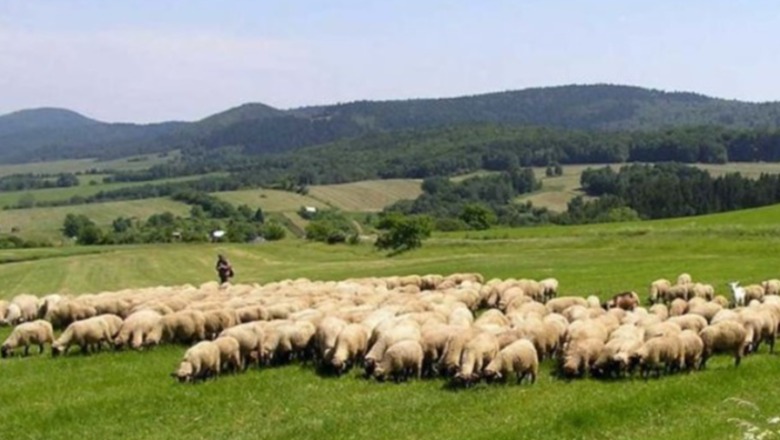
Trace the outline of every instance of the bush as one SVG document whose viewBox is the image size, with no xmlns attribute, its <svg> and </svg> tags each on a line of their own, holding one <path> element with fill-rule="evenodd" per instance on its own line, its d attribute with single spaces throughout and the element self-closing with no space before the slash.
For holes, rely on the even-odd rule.
<svg viewBox="0 0 780 440">
<path fill-rule="evenodd" d="M 286 231 L 284 227 L 277 223 L 273 221 L 269 221 L 263 225 L 260 231 L 261 236 L 266 240 L 270 241 L 274 241 L 283 239 L 286 235 Z"/>
</svg>

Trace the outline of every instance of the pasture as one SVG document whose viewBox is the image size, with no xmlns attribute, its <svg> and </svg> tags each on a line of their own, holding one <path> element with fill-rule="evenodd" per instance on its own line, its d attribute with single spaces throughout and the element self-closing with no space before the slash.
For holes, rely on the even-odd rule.
<svg viewBox="0 0 780 440">
<path fill-rule="evenodd" d="M 4 176 L 12 174 L 24 174 L 28 173 L 37 174 L 68 173 L 77 173 L 86 172 L 92 170 L 124 170 L 126 171 L 147 169 L 155 165 L 161 164 L 171 160 L 179 155 L 177 151 L 164 156 L 151 153 L 146 155 L 134 156 L 103 161 L 89 158 L 85 159 L 73 159 L 42 162 L 34 162 L 22 164 L 0 164 L 0 176 Z"/>
<path fill-rule="evenodd" d="M 771 428 L 766 419 L 780 415 L 776 376 L 780 373 L 780 356 L 761 352 L 745 359 L 738 369 L 727 356 L 716 356 L 705 371 L 645 380 L 602 381 L 593 379 L 566 381 L 553 377 L 547 360 L 535 385 L 480 385 L 468 390 L 450 390 L 442 379 L 396 384 L 362 380 L 356 371 L 340 378 L 320 377 L 309 367 L 296 364 L 227 376 L 194 386 L 176 383 L 169 377 L 186 347 L 164 346 L 144 352 L 113 352 L 53 359 L 48 355 L 0 360 L 5 382 L 14 386 L 0 387 L 0 423 L 7 438 L 108 438 L 147 439 L 188 438 L 508 438 L 661 439 L 741 438 L 742 431 L 730 418 L 741 418 Z M 745 284 L 780 275 L 775 255 L 780 241 L 775 225 L 780 216 L 780 205 L 754 210 L 703 217 L 651 222 L 574 227 L 552 227 L 436 235 L 418 250 L 389 259 L 367 245 L 333 246 L 292 240 L 254 245 L 181 245 L 5 251 L 0 269 L 0 298 L 20 293 L 89 292 L 165 284 L 196 284 L 213 280 L 215 254 L 225 253 L 237 269 L 237 282 L 250 283 L 302 277 L 335 280 L 349 277 L 478 271 L 489 277 L 559 278 L 562 296 L 597 294 L 603 298 L 622 290 L 634 289 L 645 299 L 649 282 L 658 277 L 673 278 L 683 270 L 727 293 L 726 281 L 738 279 Z M 732 398 L 753 402 L 759 410 L 733 402 Z"/>
<path fill-rule="evenodd" d="M 186 215 L 191 207 L 183 203 L 166 198 L 136 200 L 56 207 L 47 207 L 27 209 L 0 210 L 0 231 L 7 233 L 13 228 L 18 228 L 20 236 L 29 239 L 43 239 L 55 242 L 62 239 L 61 230 L 65 217 L 69 213 L 84 214 L 101 226 L 109 226 L 114 219 L 121 216 L 145 219 L 153 214 L 162 213 L 168 211 L 176 215 Z"/>
<path fill-rule="evenodd" d="M 379 212 L 385 207 L 403 199 L 415 199 L 422 193 L 421 186 L 421 180 L 415 179 L 390 179 L 386 180 L 374 180 L 332 185 L 320 185 L 309 187 L 310 196 L 340 210 L 351 212 Z"/>
</svg>

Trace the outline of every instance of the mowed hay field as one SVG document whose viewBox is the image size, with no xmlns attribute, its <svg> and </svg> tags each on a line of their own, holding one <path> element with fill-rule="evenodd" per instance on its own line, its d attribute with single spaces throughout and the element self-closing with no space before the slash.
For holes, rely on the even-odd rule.
<svg viewBox="0 0 780 440">
<path fill-rule="evenodd" d="M 146 169 L 156 165 L 164 163 L 178 156 L 179 152 L 173 152 L 163 156 L 153 154 L 134 156 L 104 161 L 93 159 L 76 159 L 40 162 L 35 162 L 23 164 L 0 164 L 0 176 L 4 176 L 14 174 L 24 174 L 28 173 L 37 174 L 48 174 L 85 172 L 91 170 L 123 170 L 125 171 Z"/>
<path fill-rule="evenodd" d="M 5 386 L 0 388 L 2 438 L 78 438 L 168 439 L 191 438 L 321 438 L 434 439 L 469 438 L 700 439 L 742 438 L 742 431 L 731 418 L 746 419 L 777 430 L 766 419 L 780 415 L 780 355 L 769 355 L 765 347 L 735 368 L 731 358 L 721 355 L 712 360 L 705 371 L 646 380 L 599 381 L 592 379 L 565 381 L 552 377 L 550 361 L 545 362 L 536 385 L 481 385 L 465 390 L 451 390 L 442 379 L 415 381 L 399 385 L 362 380 L 355 371 L 340 378 L 320 377 L 308 366 L 297 365 L 251 371 L 194 385 L 178 384 L 170 377 L 186 347 L 164 346 L 144 352 L 105 352 L 91 356 L 72 355 L 54 360 L 48 355 L 0 360 Z M 0 296 L 7 298 L 19 292 L 46 293 L 57 291 L 80 293 L 144 286 L 212 282 L 215 254 L 225 253 L 237 269 L 237 282 L 251 283 L 301 277 L 335 280 L 349 277 L 478 271 L 489 277 L 558 277 L 563 295 L 599 294 L 603 298 L 622 290 L 635 289 L 645 298 L 649 282 L 659 277 L 673 278 L 684 271 L 726 293 L 726 282 L 738 279 L 745 284 L 780 275 L 778 260 L 780 205 L 756 210 L 704 217 L 634 224 L 529 229 L 496 231 L 492 239 L 473 239 L 465 233 L 435 236 L 420 249 L 391 259 L 367 246 L 330 246 L 290 240 L 259 245 L 182 245 L 6 251 L 3 258 L 20 260 L 11 264 L 0 264 Z M 733 402 L 732 397 L 753 403 L 759 410 Z M 73 249 L 98 252 L 73 255 Z"/>
<path fill-rule="evenodd" d="M 403 199 L 413 200 L 422 194 L 421 180 L 413 179 L 389 179 L 387 180 L 374 180 L 334 185 L 322 185 L 310 187 L 309 194 L 313 197 L 341 210 L 352 212 L 379 212 L 385 207 Z"/>
<path fill-rule="evenodd" d="M 43 239 L 55 241 L 62 239 L 61 230 L 65 218 L 68 213 L 82 214 L 87 216 L 101 226 L 109 226 L 114 219 L 121 216 L 125 217 L 145 219 L 153 214 L 162 213 L 168 211 L 176 215 L 186 215 L 190 209 L 188 205 L 166 198 L 148 199 L 90 204 L 71 206 L 37 208 L 27 209 L 0 210 L 0 231 L 6 233 L 15 227 L 19 229 L 18 235 L 30 239 Z"/>
</svg>

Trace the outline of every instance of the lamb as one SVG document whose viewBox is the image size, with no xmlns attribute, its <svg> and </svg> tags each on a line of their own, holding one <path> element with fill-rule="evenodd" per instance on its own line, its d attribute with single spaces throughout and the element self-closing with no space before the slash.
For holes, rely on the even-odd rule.
<svg viewBox="0 0 780 440">
<path fill-rule="evenodd" d="M 519 385 L 525 377 L 530 376 L 530 383 L 535 383 L 538 373 L 539 364 L 536 350 L 531 342 L 526 340 L 521 339 L 501 349 L 492 361 L 484 368 L 484 376 L 488 381 L 499 380 L 506 380 L 510 375 L 514 374 Z"/>
<path fill-rule="evenodd" d="M 39 346 L 39 353 L 43 353 L 44 349 L 44 343 L 53 343 L 53 329 L 50 323 L 44 320 L 35 320 L 35 321 L 18 324 L 4 342 L 0 348 L 0 355 L 5 359 L 15 348 L 24 347 L 24 356 L 29 356 L 29 346 L 35 344 Z"/>
<path fill-rule="evenodd" d="M 693 330 L 685 330 L 678 335 L 682 347 L 684 360 L 684 368 L 688 371 L 695 369 L 699 369 L 704 349 L 704 344 L 698 333 L 700 332 Z"/>
<path fill-rule="evenodd" d="M 742 358 L 752 340 L 753 336 L 741 323 L 731 320 L 726 320 L 709 326 L 702 330 L 699 334 L 704 344 L 704 350 L 702 355 L 701 366 L 702 369 L 706 367 L 706 363 L 713 353 L 722 352 L 732 352 L 735 358 L 735 366 L 739 366 Z"/>
<path fill-rule="evenodd" d="M 337 374 L 341 374 L 354 364 L 362 359 L 367 349 L 368 333 L 366 328 L 360 324 L 348 324 L 340 333 L 337 339 L 329 362 Z"/>
<path fill-rule="evenodd" d="M 186 351 L 182 360 L 176 372 L 170 374 L 171 376 L 179 380 L 179 382 L 193 382 L 200 379 L 205 379 L 211 376 L 215 376 L 220 373 L 221 365 L 220 349 L 218 345 L 211 341 L 202 341 Z"/>
<path fill-rule="evenodd" d="M 76 345 L 80 347 L 83 354 L 89 354 L 91 346 L 99 349 L 103 343 L 111 342 L 111 335 L 108 322 L 102 317 L 99 316 L 71 323 L 62 334 L 52 345 L 52 356 L 56 357 L 61 354 L 66 355 L 71 346 Z"/>
<path fill-rule="evenodd" d="M 220 356 L 220 371 L 229 371 L 236 372 L 244 370 L 243 359 L 241 355 L 240 346 L 238 340 L 231 336 L 219 336 L 212 342 L 219 348 Z"/>
<path fill-rule="evenodd" d="M 643 377 L 648 378 L 652 370 L 656 372 L 656 377 L 660 377 L 661 371 L 663 369 L 670 373 L 681 370 L 684 365 L 684 355 L 682 343 L 678 335 L 672 336 L 663 336 L 650 339 L 636 352 L 636 357 Z"/>
<path fill-rule="evenodd" d="M 423 358 L 424 357 L 422 348 L 419 342 L 415 340 L 404 340 L 391 345 L 384 353 L 381 360 L 376 366 L 373 372 L 374 377 L 378 380 L 383 381 L 387 376 L 391 376 L 396 382 L 407 379 L 413 376 L 421 378 Z"/>
</svg>

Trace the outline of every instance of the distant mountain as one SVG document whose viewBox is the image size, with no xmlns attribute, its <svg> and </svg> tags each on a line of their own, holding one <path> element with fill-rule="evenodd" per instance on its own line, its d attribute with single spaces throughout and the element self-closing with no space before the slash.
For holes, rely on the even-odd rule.
<svg viewBox="0 0 780 440">
<path fill-rule="evenodd" d="M 246 104 L 194 122 L 168 122 L 156 124 L 119 124 L 96 121 L 67 110 L 57 109 L 27 110 L 0 116 L 0 161 L 23 161 L 77 157 L 113 157 L 196 146 L 210 149 L 225 146 L 241 146 L 250 154 L 282 152 L 370 134 L 413 129 L 431 129 L 468 124 L 493 123 L 511 126 L 538 126 L 584 130 L 655 130 L 672 127 L 712 125 L 734 128 L 780 128 L 780 103 L 750 103 L 713 98 L 693 93 L 669 92 L 619 85 L 569 85 L 450 98 L 389 101 L 361 101 L 343 104 L 280 110 L 260 103 Z"/>
</svg>

